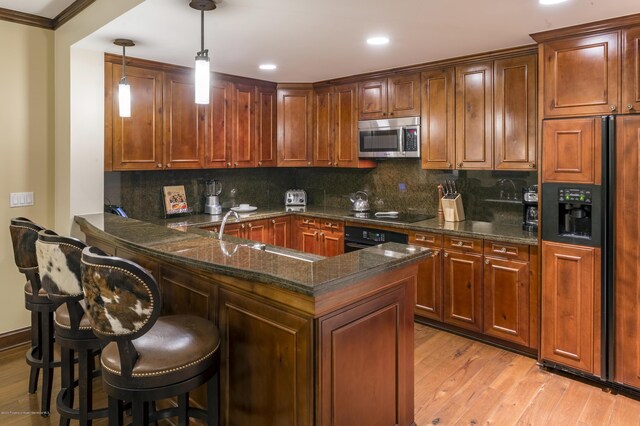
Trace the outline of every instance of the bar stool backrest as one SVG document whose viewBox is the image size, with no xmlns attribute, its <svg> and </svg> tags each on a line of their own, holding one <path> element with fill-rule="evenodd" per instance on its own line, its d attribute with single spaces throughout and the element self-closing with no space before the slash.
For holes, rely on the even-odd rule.
<svg viewBox="0 0 640 426">
<path fill-rule="evenodd" d="M 38 266 L 35 248 L 35 244 L 38 238 L 38 232 L 45 229 L 45 228 L 24 217 L 11 218 L 10 225 L 10 232 L 13 245 L 14 257 L 16 265 L 22 273 L 37 273 Z"/>
</svg>

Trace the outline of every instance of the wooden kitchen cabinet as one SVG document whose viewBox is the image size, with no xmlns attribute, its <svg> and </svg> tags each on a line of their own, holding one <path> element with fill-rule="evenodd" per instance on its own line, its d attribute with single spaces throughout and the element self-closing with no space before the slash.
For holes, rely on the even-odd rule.
<svg viewBox="0 0 640 426">
<path fill-rule="evenodd" d="M 412 232 L 409 235 L 409 244 L 427 247 L 433 251 L 432 256 L 421 262 L 418 267 L 418 273 L 416 287 L 416 299 L 415 314 L 419 316 L 439 321 L 443 320 L 442 298 L 443 286 L 443 265 L 442 234 L 419 232 Z"/>
<path fill-rule="evenodd" d="M 105 165 L 107 170 L 119 171 L 130 170 L 152 170 L 163 168 L 163 75 L 161 71 L 133 66 L 127 66 L 127 79 L 131 87 L 131 117 L 123 118 L 119 117 L 118 94 L 118 85 L 122 75 L 122 68 L 110 62 L 105 62 Z"/>
<path fill-rule="evenodd" d="M 236 83 L 233 88 L 232 131 L 232 165 L 234 168 L 243 167 L 256 167 L 256 149 L 255 151 L 256 139 L 255 107 L 256 97 L 256 87 L 252 85 Z"/>
<path fill-rule="evenodd" d="M 329 167 L 333 165 L 333 154 L 334 146 L 332 114 L 332 98 L 333 86 L 314 89 L 313 96 L 313 111 L 314 117 L 313 128 L 314 132 L 313 149 L 313 166 L 320 167 Z"/>
<path fill-rule="evenodd" d="M 421 147 L 422 169 L 450 169 L 455 168 L 455 74 L 453 66 L 440 70 L 422 72 L 421 112 Z"/>
<path fill-rule="evenodd" d="M 537 95 L 537 57 L 533 55 L 529 55 L 494 61 L 493 67 L 494 73 L 494 112 L 495 116 L 494 131 L 494 170 L 518 170 L 523 169 L 530 170 L 536 167 L 537 105 L 536 99 Z"/>
<path fill-rule="evenodd" d="M 456 120 L 455 137 L 456 169 L 493 169 L 493 66 L 492 62 L 456 66 Z"/>
<path fill-rule="evenodd" d="M 483 291 L 482 274 L 483 270 L 482 255 L 453 251 L 444 249 L 444 264 L 443 297 L 444 301 L 443 322 L 478 332 L 483 332 Z"/>
<path fill-rule="evenodd" d="M 557 363 L 597 376 L 600 374 L 601 301 L 600 278 L 600 248 L 595 248 L 542 241 L 542 263 L 544 267 L 542 273 L 542 289 L 541 344 L 540 359 Z"/>
<path fill-rule="evenodd" d="M 390 77 L 365 81 L 358 84 L 359 100 L 359 120 L 393 118 L 417 116 L 420 115 L 420 73 L 397 75 Z"/>
<path fill-rule="evenodd" d="M 543 73 L 543 105 L 545 118 L 572 115 L 602 115 L 619 112 L 620 69 L 618 40 L 620 35 L 619 30 L 592 35 L 583 35 L 553 39 L 543 33 L 543 37 L 532 35 L 535 40 L 542 43 L 540 50 L 544 66 Z"/>
<path fill-rule="evenodd" d="M 622 93 L 621 112 L 630 113 L 636 113 L 640 112 L 640 27 L 623 30 L 623 57 L 622 80 Z"/>
<path fill-rule="evenodd" d="M 195 87 L 192 73 L 178 72 L 165 72 L 164 77 L 163 117 L 164 127 L 164 167 L 175 169 L 196 169 L 204 167 L 205 142 L 205 116 L 209 106 L 199 105 L 194 102 L 195 94 Z"/>
<path fill-rule="evenodd" d="M 230 82 L 218 79 L 214 79 L 211 85 L 210 94 L 210 103 L 208 108 L 207 123 L 208 132 L 206 140 L 205 167 L 210 168 L 226 168 L 231 166 L 232 150 L 232 112 L 233 86 Z"/>
<path fill-rule="evenodd" d="M 280 217 L 269 220 L 269 237 L 270 241 L 269 244 L 280 247 L 291 248 L 291 220 L 290 216 L 283 216 L 285 217 Z"/>
<path fill-rule="evenodd" d="M 293 240 L 292 244 L 293 248 L 304 252 L 327 257 L 334 256 L 344 253 L 344 222 L 319 218 L 301 217 L 294 217 L 292 220 L 294 229 L 292 236 Z"/>
<path fill-rule="evenodd" d="M 257 85 L 257 107 L 256 118 L 257 132 L 256 139 L 257 167 L 275 167 L 277 164 L 277 99 L 275 87 Z"/>
<path fill-rule="evenodd" d="M 313 91 L 309 88 L 278 88 L 277 93 L 278 100 L 277 105 L 277 166 L 282 167 L 305 167 L 311 165 L 313 136 Z"/>
<path fill-rule="evenodd" d="M 542 182 L 559 182 L 593 184 L 601 184 L 602 156 L 602 138 L 601 131 L 602 125 L 600 117 L 590 118 L 570 118 L 555 120 L 544 120 L 543 125 L 542 156 L 543 165 L 542 176 Z"/>
<path fill-rule="evenodd" d="M 224 234 L 238 238 L 245 239 L 265 244 L 271 244 L 271 237 L 269 227 L 269 220 L 265 219 L 257 220 L 241 222 L 234 222 L 225 224 Z M 216 226 L 204 227 L 201 229 L 212 231 L 218 233 L 221 226 L 217 225 Z"/>
</svg>

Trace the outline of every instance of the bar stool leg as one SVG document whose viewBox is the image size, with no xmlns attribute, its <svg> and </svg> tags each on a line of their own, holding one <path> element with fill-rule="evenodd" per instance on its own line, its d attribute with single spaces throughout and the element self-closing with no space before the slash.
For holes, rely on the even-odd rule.
<svg viewBox="0 0 640 426">
<path fill-rule="evenodd" d="M 42 335 L 40 326 L 42 319 L 42 313 L 37 311 L 33 310 L 31 312 L 31 339 L 32 345 L 29 350 L 32 356 L 37 359 L 42 359 Z M 32 394 L 37 391 L 38 378 L 40 369 L 31 365 L 28 392 Z"/>
<path fill-rule="evenodd" d="M 217 371 L 214 376 L 207 382 L 207 426 L 219 426 L 219 374 Z"/>
<path fill-rule="evenodd" d="M 134 395 L 133 399 L 131 403 L 132 407 L 132 419 L 133 417 L 132 426 L 147 426 L 149 422 L 149 407 L 147 402 L 142 400 L 140 395 Z"/>
<path fill-rule="evenodd" d="M 93 385 L 92 380 L 94 365 L 92 351 L 89 349 L 83 349 L 78 352 L 78 366 L 80 374 L 79 377 L 79 407 L 80 413 L 79 424 L 89 426 L 93 423 L 88 418 L 88 414 L 92 407 L 92 399 Z"/>
<path fill-rule="evenodd" d="M 72 349 L 61 347 L 61 380 L 62 404 L 67 407 L 73 407 L 74 399 L 74 391 L 73 387 L 74 377 L 74 352 Z M 61 416 L 59 426 L 68 426 L 70 423 L 70 419 L 66 417 Z"/>
<path fill-rule="evenodd" d="M 53 312 L 43 313 L 42 332 L 43 338 L 43 350 L 42 354 L 43 366 L 43 376 L 41 402 L 41 415 L 44 417 L 49 417 L 51 396 L 53 381 L 53 357 L 54 353 L 53 348 L 53 338 L 47 337 L 53 335 Z"/>
<path fill-rule="evenodd" d="M 109 415 L 108 413 L 109 426 L 123 426 L 123 404 L 121 400 L 108 396 L 108 407 Z"/>
<path fill-rule="evenodd" d="M 178 422 L 179 426 L 187 426 L 189 423 L 189 417 L 188 413 L 189 403 L 189 392 L 178 395 Z"/>
</svg>

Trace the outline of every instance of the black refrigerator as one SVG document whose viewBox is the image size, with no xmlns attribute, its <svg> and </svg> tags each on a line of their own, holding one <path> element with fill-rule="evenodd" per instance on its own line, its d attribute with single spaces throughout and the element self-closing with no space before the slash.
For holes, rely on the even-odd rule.
<svg viewBox="0 0 640 426">
<path fill-rule="evenodd" d="M 541 196 L 541 335 L 540 360 L 543 365 L 567 371 L 632 391 L 640 391 L 640 203 L 640 115 L 624 115 L 543 120 Z"/>
</svg>

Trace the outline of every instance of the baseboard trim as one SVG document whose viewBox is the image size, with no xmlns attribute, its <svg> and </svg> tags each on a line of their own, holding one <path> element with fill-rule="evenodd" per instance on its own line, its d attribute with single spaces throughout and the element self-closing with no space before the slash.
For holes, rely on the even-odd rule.
<svg viewBox="0 0 640 426">
<path fill-rule="evenodd" d="M 0 334 L 0 351 L 7 350 L 24 344 L 30 342 L 31 338 L 31 327 L 25 327 L 20 329 L 19 329 Z"/>
</svg>

